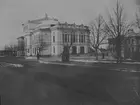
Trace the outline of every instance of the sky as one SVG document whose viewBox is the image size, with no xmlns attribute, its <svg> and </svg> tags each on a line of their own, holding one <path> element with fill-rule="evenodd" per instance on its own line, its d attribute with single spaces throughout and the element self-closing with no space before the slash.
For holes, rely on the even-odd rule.
<svg viewBox="0 0 140 105">
<path fill-rule="evenodd" d="M 98 14 L 102 14 L 106 18 L 107 11 L 111 11 L 115 4 L 116 0 L 0 0 L 0 49 L 2 49 L 5 44 L 15 43 L 17 37 L 21 36 L 25 33 L 22 32 L 22 24 L 29 20 L 36 19 L 44 17 L 45 13 L 46 13 L 50 16 L 54 17 L 61 21 L 67 21 L 68 23 L 85 24 L 89 24 L 89 22 L 95 19 L 98 15 Z M 127 15 L 128 19 L 133 20 L 137 5 L 135 4 L 135 0 L 120 0 L 120 2 L 124 5 L 125 11 Z"/>
</svg>

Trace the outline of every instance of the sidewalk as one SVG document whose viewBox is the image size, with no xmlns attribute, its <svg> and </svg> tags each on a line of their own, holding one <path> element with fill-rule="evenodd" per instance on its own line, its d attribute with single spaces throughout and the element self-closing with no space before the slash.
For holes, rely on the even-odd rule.
<svg viewBox="0 0 140 105">
<path fill-rule="evenodd" d="M 102 60 L 98 60 L 98 61 L 93 58 L 88 60 L 80 59 L 78 57 L 74 58 L 76 57 L 71 57 L 70 60 L 70 62 L 64 62 L 66 63 L 61 62 L 61 57 L 52 57 L 48 58 L 40 58 L 40 62 L 39 60 L 40 63 L 51 64 L 63 65 L 74 66 L 90 66 L 88 67 L 93 66 L 94 63 L 106 63 L 110 64 L 113 63 L 117 63 L 114 61 L 110 61 Z M 94 66 L 95 68 L 95 65 Z"/>
<path fill-rule="evenodd" d="M 98 61 L 94 59 L 85 60 L 83 59 L 76 59 L 70 58 L 70 62 L 61 62 L 61 57 L 60 57 L 54 56 L 56 57 L 45 57 L 40 58 L 39 63 L 49 64 L 54 65 L 72 66 L 87 67 L 91 67 L 96 68 L 96 67 L 101 70 L 107 69 L 107 70 L 123 72 L 140 72 L 140 62 L 134 62 L 130 61 L 124 62 L 120 64 L 116 64 L 116 61 L 114 60 L 110 61 L 112 60 L 103 59 L 105 60 L 101 59 L 98 60 Z M 32 59 L 36 60 L 36 57 L 32 58 L 30 57 L 26 59 Z"/>
<path fill-rule="evenodd" d="M 112 63 L 116 63 L 116 61 L 109 58 L 96 60 L 95 57 L 91 56 L 93 57 L 87 57 L 89 56 L 85 57 L 72 57 L 74 56 L 70 57 L 70 63 L 67 64 L 73 63 L 74 63 L 78 64 L 76 63 L 80 64 L 78 63 L 85 64 L 89 64 L 98 63 L 102 63 L 106 64 L 107 62 L 107 64 Z M 52 63 L 50 62 L 54 63 L 58 63 L 57 64 L 59 63 L 62 64 L 61 59 L 61 57 L 55 56 L 51 57 L 43 57 L 45 58 L 41 57 L 40 60 L 41 62 Z M 123 62 L 123 64 L 140 64 L 140 62 L 136 62 L 127 61 Z M 34 57 L 27 57 L 24 59 L 28 59 L 35 60 L 38 58 Z M 68 63 L 64 63 L 66 64 Z"/>
</svg>

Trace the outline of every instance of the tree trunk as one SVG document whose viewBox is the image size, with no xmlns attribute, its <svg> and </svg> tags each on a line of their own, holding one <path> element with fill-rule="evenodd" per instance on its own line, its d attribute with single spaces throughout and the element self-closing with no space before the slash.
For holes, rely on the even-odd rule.
<svg viewBox="0 0 140 105">
<path fill-rule="evenodd" d="M 116 45 L 116 51 L 117 59 L 117 63 L 121 63 L 122 62 L 121 51 L 121 41 L 120 36 L 118 36 L 116 42 L 117 40 Z"/>
<path fill-rule="evenodd" d="M 96 55 L 96 60 L 98 60 L 98 52 L 96 47 L 95 51 Z"/>
<path fill-rule="evenodd" d="M 69 50 L 70 52 L 69 46 L 64 46 L 63 52 L 62 55 L 62 62 L 69 62 L 70 58 L 70 54 Z"/>
</svg>

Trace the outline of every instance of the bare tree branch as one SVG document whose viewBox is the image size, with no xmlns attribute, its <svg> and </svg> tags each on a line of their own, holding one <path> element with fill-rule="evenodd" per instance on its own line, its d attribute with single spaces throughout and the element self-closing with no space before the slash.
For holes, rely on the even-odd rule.
<svg viewBox="0 0 140 105">
<path fill-rule="evenodd" d="M 100 46 L 106 38 L 107 34 L 105 34 L 104 28 L 105 22 L 102 16 L 100 14 L 95 20 L 90 23 L 90 25 L 91 35 L 92 35 L 90 39 L 90 44 L 92 45 L 90 45 L 92 49 L 95 49 L 96 55 L 96 59 L 98 59 L 98 51 Z"/>
<path fill-rule="evenodd" d="M 113 13 L 115 14 L 109 14 L 109 21 L 104 23 L 106 23 L 105 27 L 105 31 L 107 35 L 113 39 L 115 39 L 115 43 L 114 41 L 116 47 L 115 48 L 117 56 L 117 62 L 119 58 L 120 61 L 121 59 L 121 48 L 125 38 L 123 38 L 127 35 L 128 31 L 128 29 L 132 26 L 125 21 L 124 10 L 123 5 L 117 0 L 116 4 L 116 8 L 113 9 Z"/>
</svg>

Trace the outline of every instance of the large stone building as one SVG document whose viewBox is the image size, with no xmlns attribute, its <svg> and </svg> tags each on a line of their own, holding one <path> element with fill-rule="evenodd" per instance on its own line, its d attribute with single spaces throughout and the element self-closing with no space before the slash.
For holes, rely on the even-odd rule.
<svg viewBox="0 0 140 105">
<path fill-rule="evenodd" d="M 38 50 L 41 49 L 41 55 L 59 55 L 63 52 L 63 48 L 66 44 L 67 45 L 71 46 L 71 53 L 74 54 L 83 54 L 88 53 L 89 43 L 89 37 L 90 31 L 88 27 L 88 26 L 72 24 L 68 24 L 67 22 L 61 22 L 54 18 L 51 18 L 46 15 L 45 16 L 45 17 L 41 19 L 31 20 L 30 19 L 27 23 L 23 24 L 24 39 L 25 45 L 25 54 L 28 56 L 32 55 L 32 56 L 36 55 Z"/>
</svg>

